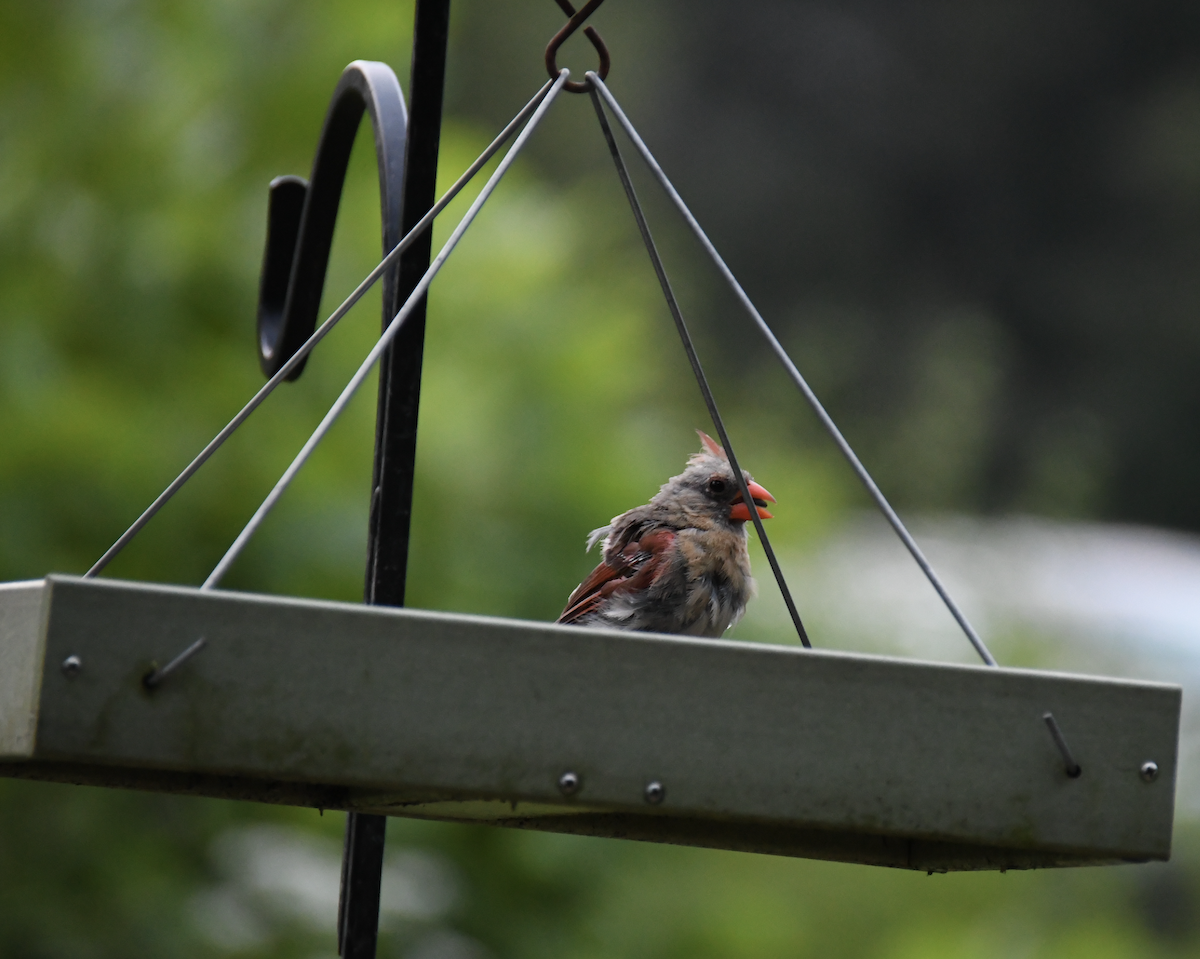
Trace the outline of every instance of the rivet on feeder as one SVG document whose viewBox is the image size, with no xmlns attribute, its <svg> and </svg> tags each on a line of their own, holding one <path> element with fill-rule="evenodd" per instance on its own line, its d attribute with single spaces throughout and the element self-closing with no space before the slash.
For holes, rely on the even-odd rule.
<svg viewBox="0 0 1200 959">
<path fill-rule="evenodd" d="M 581 778 L 576 772 L 568 771 L 559 776 L 558 787 L 561 793 L 565 796 L 571 796 L 577 793 L 581 786 Z"/>
</svg>

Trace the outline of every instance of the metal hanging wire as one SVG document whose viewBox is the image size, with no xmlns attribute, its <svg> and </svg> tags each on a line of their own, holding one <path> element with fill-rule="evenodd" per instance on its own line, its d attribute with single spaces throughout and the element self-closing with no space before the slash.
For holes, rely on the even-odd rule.
<svg viewBox="0 0 1200 959">
<path fill-rule="evenodd" d="M 555 81 L 548 80 L 535 95 L 414 227 L 402 238 L 344 301 L 330 315 L 251 399 L 163 491 L 85 574 L 84 578 L 94 578 L 127 546 L 150 521 L 281 383 L 300 365 L 315 347 L 386 272 L 513 135 L 546 98 Z"/>
<path fill-rule="evenodd" d="M 206 590 L 215 588 L 287 488 L 353 397 L 385 350 L 399 332 L 409 315 L 428 290 L 432 281 L 514 161 L 568 80 L 569 70 L 564 68 L 539 103 L 525 127 L 520 133 L 430 266 L 301 450 L 200 588 Z"/>
<path fill-rule="evenodd" d="M 683 217 L 772 349 L 875 503 L 906 547 L 985 664 L 995 666 L 996 660 L 944 586 L 916 542 L 803 377 L 676 190 L 600 76 L 591 70 L 584 75 L 616 118 L 654 176 Z"/>
<path fill-rule="evenodd" d="M 804 647 L 811 648 L 811 643 L 754 503 L 745 477 L 739 465 L 724 424 L 647 222 L 599 97 L 593 87 L 591 97 L 602 130 L 643 240 L 695 377 L 745 503 L 749 506 L 750 515 L 800 640 Z"/>
<path fill-rule="evenodd" d="M 449 190 L 270 379 L 83 576 L 90 578 L 101 572 L 302 361 L 430 224 L 527 119 L 527 124 L 407 301 L 390 323 L 322 421 L 201 588 L 215 587 L 354 395 L 407 318 L 560 91 L 589 92 L 618 173 L 695 376 L 744 498 L 752 502 L 734 451 L 604 111 L 606 104 L 731 288 L 882 513 L 893 528 L 984 662 L 994 667 L 996 661 L 951 596 L 908 531 L 695 218 L 597 72 L 587 71 L 585 83 L 569 83 L 569 70 L 562 69 L 556 79 L 545 84 Z M 760 518 L 752 510 L 751 517 L 802 644 L 810 648 L 810 642 Z M 559 44 L 600 4 L 594 0 L 582 8 L 546 51 L 549 64 Z M 589 35 L 603 59 L 602 74 L 608 71 L 603 42 Z M 558 0 L 566 11 L 570 5 Z"/>
</svg>

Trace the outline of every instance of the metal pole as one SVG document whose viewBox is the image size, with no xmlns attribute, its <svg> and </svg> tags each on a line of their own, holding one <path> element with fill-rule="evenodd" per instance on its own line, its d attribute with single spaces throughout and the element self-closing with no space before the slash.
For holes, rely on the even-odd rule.
<svg viewBox="0 0 1200 959">
<path fill-rule="evenodd" d="M 412 502 L 426 303 L 423 298 L 381 362 L 364 599 L 367 604 L 402 606 L 404 602 Z M 449 22 L 449 0 L 417 0 L 414 27 L 401 235 L 411 229 L 434 204 Z M 347 817 L 338 928 L 339 954 L 345 959 L 374 959 L 376 950 L 386 817 L 351 813 Z M 393 315 L 415 287 L 430 264 L 432 231 L 426 231 L 400 258 L 397 281 L 391 288 L 391 303 L 385 303 L 384 315 Z"/>
</svg>

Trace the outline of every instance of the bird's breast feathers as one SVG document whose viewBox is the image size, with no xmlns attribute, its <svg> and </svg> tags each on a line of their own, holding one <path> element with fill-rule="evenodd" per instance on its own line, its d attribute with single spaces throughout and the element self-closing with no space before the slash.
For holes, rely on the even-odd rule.
<svg viewBox="0 0 1200 959">
<path fill-rule="evenodd" d="M 740 531 L 713 529 L 707 530 L 691 528 L 679 532 L 674 540 L 692 580 L 705 578 L 728 585 L 734 593 L 747 592 L 751 586 L 750 566 L 745 533 Z"/>
</svg>

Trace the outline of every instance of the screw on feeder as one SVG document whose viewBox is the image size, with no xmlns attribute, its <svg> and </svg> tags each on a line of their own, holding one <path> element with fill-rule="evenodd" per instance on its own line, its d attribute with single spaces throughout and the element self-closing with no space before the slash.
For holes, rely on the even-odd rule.
<svg viewBox="0 0 1200 959">
<path fill-rule="evenodd" d="M 158 687 L 166 677 L 177 669 L 207 645 L 206 638 L 202 636 L 164 666 L 160 668 L 153 668 L 142 678 L 143 686 L 148 690 L 152 690 Z"/>
<path fill-rule="evenodd" d="M 1078 778 L 1082 772 L 1082 768 L 1074 758 L 1052 713 L 1046 712 L 1043 717 L 1053 739 L 1063 758 L 1065 771 L 1069 778 Z"/>
<path fill-rule="evenodd" d="M 655 780 L 650 782 L 645 786 L 644 793 L 645 801 L 653 805 L 659 805 L 664 801 L 666 792 L 665 787 L 660 781 Z"/>
<path fill-rule="evenodd" d="M 69 655 L 62 663 L 60 668 L 63 674 L 68 678 L 73 678 L 78 675 L 82 668 L 82 662 L 79 656 L 75 655 Z"/>
<path fill-rule="evenodd" d="M 570 18 L 568 22 L 550 41 L 545 52 L 545 63 L 551 79 L 557 79 L 560 71 L 556 62 L 557 50 L 601 4 L 604 0 L 590 0 L 577 12 L 569 0 L 556 0 L 559 6 Z M 584 29 L 584 33 L 597 52 L 600 60 L 598 75 L 602 80 L 607 77 L 611 63 L 608 50 L 604 42 L 594 27 L 589 26 Z M 592 86 L 589 80 L 583 81 L 568 81 L 563 88 L 571 93 L 582 93 L 590 91 Z"/>
<path fill-rule="evenodd" d="M 1141 777 L 1145 782 L 1150 783 L 1154 782 L 1158 778 L 1159 772 L 1159 768 L 1156 762 L 1150 761 L 1146 761 L 1141 766 L 1139 772 Z"/>
<path fill-rule="evenodd" d="M 558 787 L 562 795 L 569 797 L 576 794 L 582 786 L 581 777 L 576 773 L 572 771 L 566 771 L 558 778 Z"/>
</svg>

